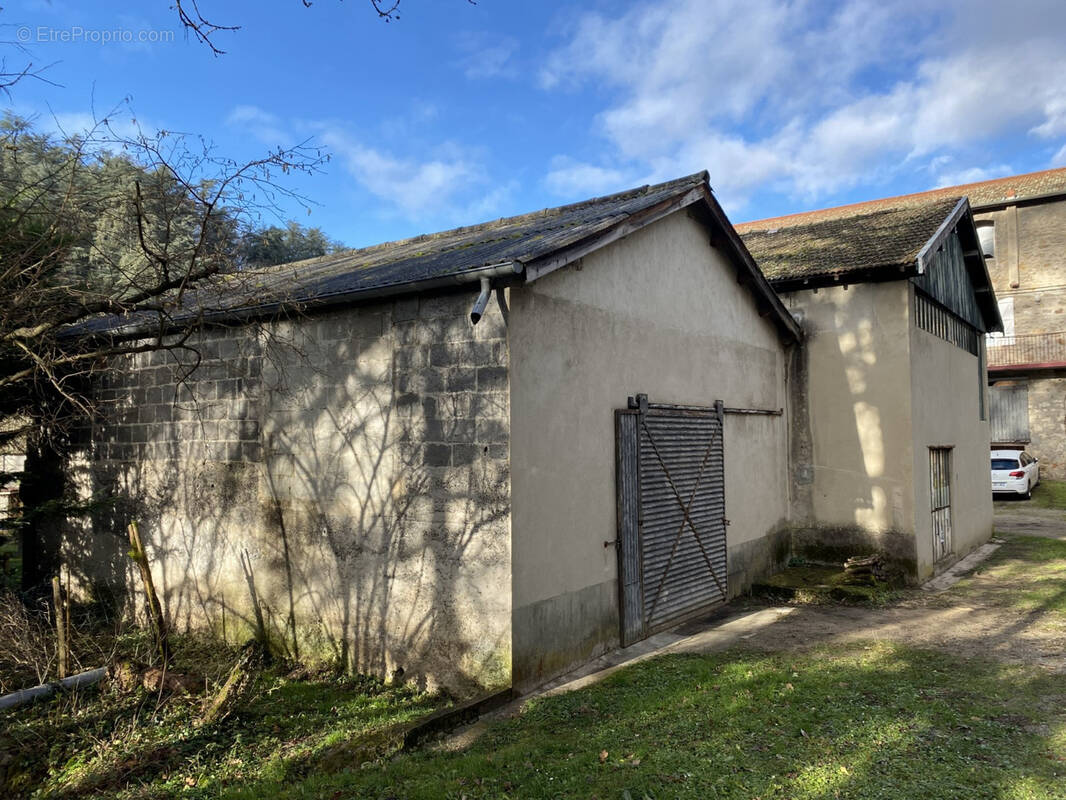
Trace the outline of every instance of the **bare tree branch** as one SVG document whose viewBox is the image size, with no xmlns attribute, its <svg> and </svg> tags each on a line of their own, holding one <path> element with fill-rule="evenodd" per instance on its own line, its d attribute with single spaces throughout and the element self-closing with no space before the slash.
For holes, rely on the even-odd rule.
<svg viewBox="0 0 1066 800">
<path fill-rule="evenodd" d="M 223 290 L 241 298 L 253 292 L 242 285 L 252 278 L 240 272 L 241 239 L 264 211 L 277 213 L 292 203 L 309 204 L 281 181 L 290 172 L 315 173 L 329 157 L 308 141 L 243 163 L 217 155 L 211 145 L 200 138 L 166 132 L 118 136 L 106 117 L 86 134 L 58 139 L 34 132 L 27 122 L 8 117 L 0 128 L 0 418 L 31 416 L 52 408 L 48 427 L 63 431 L 69 422 L 92 411 L 85 382 L 115 367 L 115 357 L 146 351 L 187 347 L 192 333 L 204 325 L 204 302 L 215 301 Z M 124 320 L 137 320 L 141 333 L 135 342 L 108 333 Z M 217 284 L 210 293 L 199 290 L 209 280 Z"/>
<path fill-rule="evenodd" d="M 233 32 L 241 29 L 239 25 L 222 25 L 209 21 L 202 15 L 196 0 L 175 0 L 172 8 L 178 12 L 179 19 L 186 32 L 192 34 L 196 40 L 209 47 L 215 56 L 226 53 L 216 46 L 212 38 L 218 32 Z M 369 0 L 371 7 L 377 16 L 387 22 L 401 19 L 399 9 L 401 0 Z M 309 9 L 313 4 L 312 0 L 301 0 L 304 7 Z M 476 0 L 466 0 L 470 5 L 477 5 Z"/>
<path fill-rule="evenodd" d="M 239 30 L 241 26 L 222 25 L 216 24 L 208 20 L 202 15 L 196 0 L 175 0 L 172 8 L 178 12 L 179 20 L 187 33 L 191 32 L 197 41 L 208 46 L 214 55 L 218 56 L 226 53 L 214 44 L 211 37 L 220 31 L 227 31 L 231 32 Z M 192 6 L 192 13 L 188 13 L 187 6 Z"/>
</svg>

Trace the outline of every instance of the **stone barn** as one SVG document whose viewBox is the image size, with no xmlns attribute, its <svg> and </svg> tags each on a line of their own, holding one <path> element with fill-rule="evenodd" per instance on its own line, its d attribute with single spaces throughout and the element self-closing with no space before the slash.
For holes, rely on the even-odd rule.
<svg viewBox="0 0 1066 800">
<path fill-rule="evenodd" d="M 223 279 L 199 298 L 206 322 L 194 339 L 125 358 L 96 388 L 100 411 L 76 452 L 71 472 L 83 494 L 110 498 L 87 527 L 67 536 L 65 561 L 82 566 L 97 589 L 121 585 L 128 573 L 122 540 L 127 520 L 139 519 L 167 616 L 180 628 L 209 627 L 232 643 L 259 634 L 302 659 L 330 659 L 360 670 L 461 690 L 536 684 L 617 646 L 711 610 L 781 564 L 788 556 L 790 375 L 801 330 L 754 263 L 716 201 L 704 173 L 599 199 Z M 137 320 L 111 321 L 101 335 L 145 336 Z"/>
</svg>

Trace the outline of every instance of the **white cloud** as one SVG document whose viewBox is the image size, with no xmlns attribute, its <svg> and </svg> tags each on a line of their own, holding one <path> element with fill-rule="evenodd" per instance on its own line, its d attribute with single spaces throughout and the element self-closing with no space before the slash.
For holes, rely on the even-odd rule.
<svg viewBox="0 0 1066 800">
<path fill-rule="evenodd" d="M 955 155 L 973 144 L 1005 136 L 1042 138 L 1058 144 L 1066 134 L 1066 8 L 1059 0 L 1019 0 L 1007 8 L 993 0 L 953 0 L 936 7 L 914 0 L 838 0 L 830 4 L 804 0 L 666 0 L 653 4 L 636 4 L 618 17 L 588 12 L 572 20 L 563 45 L 549 55 L 539 77 L 543 88 L 558 91 L 592 88 L 594 96 L 610 98 L 599 110 L 595 123 L 608 144 L 604 160 L 594 169 L 606 173 L 649 173 L 665 179 L 706 167 L 727 206 L 766 186 L 810 199 Z M 552 164 L 548 184 L 564 185 L 567 174 Z"/>
<path fill-rule="evenodd" d="M 1045 105 L 1044 111 L 1046 118 L 1044 122 L 1032 128 L 1032 133 L 1044 138 L 1060 137 L 1066 134 L 1066 96 L 1057 96 L 1050 99 Z"/>
<path fill-rule="evenodd" d="M 489 179 L 477 153 L 450 142 L 440 143 L 414 154 L 407 154 L 366 143 L 365 132 L 356 135 L 347 125 L 331 120 L 290 120 L 254 105 L 239 105 L 228 114 L 226 122 L 249 133 L 272 147 L 285 146 L 309 140 L 324 147 L 356 181 L 359 186 L 380 201 L 379 212 L 382 216 L 401 216 L 425 225 L 470 223 L 470 219 L 493 215 L 505 205 L 515 188 L 511 182 L 488 188 Z M 384 120 L 381 127 L 386 139 L 399 145 L 412 141 L 413 120 L 430 121 L 436 112 L 435 107 L 419 104 L 414 107 L 410 119 Z"/>
<path fill-rule="evenodd" d="M 123 103 L 104 114 L 81 111 L 56 111 L 50 110 L 42 112 L 27 108 L 15 109 L 18 115 L 31 120 L 39 130 L 62 137 L 82 137 L 91 133 L 94 140 L 119 139 L 136 139 L 142 132 L 148 136 L 154 135 L 156 128 L 144 120 L 140 119 Z"/>
<path fill-rule="evenodd" d="M 416 217 L 445 205 L 474 182 L 480 182 L 484 179 L 476 165 L 460 157 L 419 160 L 398 157 L 362 143 L 339 128 L 326 128 L 321 137 L 326 147 L 336 154 L 351 174 L 371 193 L 397 207 L 408 216 Z"/>
<path fill-rule="evenodd" d="M 936 177 L 935 188 L 966 184 L 1012 175 L 1014 171 L 1008 164 L 1001 164 L 990 168 L 975 167 L 951 171 L 952 170 L 938 172 Z"/>
<path fill-rule="evenodd" d="M 230 112 L 225 121 L 227 125 L 244 129 L 261 142 L 272 148 L 290 146 L 295 143 L 293 137 L 286 128 L 282 120 L 276 115 L 253 105 L 238 105 Z"/>
<path fill-rule="evenodd" d="M 466 32 L 456 37 L 456 46 L 462 55 L 458 63 L 467 78 L 474 79 L 501 78 L 513 78 L 519 74 L 513 59 L 519 48 L 519 42 L 512 37 L 482 32 Z"/>
<path fill-rule="evenodd" d="M 383 208 L 425 225 L 468 224 L 473 220 L 494 216 L 505 205 L 515 188 L 512 182 L 490 186 L 489 175 L 474 154 L 455 144 L 444 143 L 417 157 L 400 155 L 368 145 L 345 128 L 334 124 L 317 126 L 320 139 L 362 187 L 384 203 Z"/>
<path fill-rule="evenodd" d="M 599 195 L 621 190 L 628 187 L 633 182 L 621 170 L 584 163 L 565 156 L 556 156 L 551 163 L 551 168 L 545 179 L 546 187 L 555 194 L 570 197 Z"/>
</svg>

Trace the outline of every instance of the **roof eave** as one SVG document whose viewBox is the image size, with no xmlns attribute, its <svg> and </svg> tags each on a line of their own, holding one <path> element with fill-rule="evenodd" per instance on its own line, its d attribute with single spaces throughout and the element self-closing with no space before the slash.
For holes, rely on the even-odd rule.
<svg viewBox="0 0 1066 800">
<path fill-rule="evenodd" d="M 85 334 L 90 339 L 105 337 L 118 341 L 168 335 L 197 323 L 208 326 L 227 326 L 252 322 L 291 313 L 303 313 L 331 309 L 370 301 L 441 290 L 479 282 L 483 278 L 495 278 L 503 285 L 521 281 L 524 267 L 520 261 L 512 260 L 465 270 L 449 275 L 418 281 L 406 281 L 359 290 L 350 290 L 296 300 L 280 300 L 249 306 L 200 312 L 187 318 L 177 317 L 163 321 L 135 322 Z"/>
<path fill-rule="evenodd" d="M 704 205 L 718 223 L 731 246 L 731 249 L 737 258 L 738 280 L 744 275 L 748 280 L 741 281 L 749 284 L 763 315 L 772 315 L 780 330 L 785 337 L 794 342 L 800 342 L 805 338 L 801 326 L 784 305 L 783 301 L 767 279 L 744 243 L 740 235 L 730 222 L 708 186 L 704 186 L 703 199 Z"/>
<path fill-rule="evenodd" d="M 972 212 L 978 213 L 1006 208 L 1010 206 L 1021 206 L 1056 200 L 1066 200 L 1066 191 L 1062 190 L 1020 197 L 1006 198 L 992 202 L 976 203 L 971 203 Z"/>
<path fill-rule="evenodd" d="M 972 210 L 967 200 L 964 214 L 959 224 L 960 231 L 964 231 L 967 241 L 963 241 L 960 234 L 960 241 L 963 245 L 964 262 L 972 285 L 988 332 L 1003 332 L 1003 324 L 990 275 L 977 232 Z"/>
<path fill-rule="evenodd" d="M 907 279 L 919 274 L 916 261 L 895 264 L 884 264 L 842 272 L 791 276 L 780 278 L 772 278 L 768 281 L 775 291 L 784 292 L 840 286 L 847 286 L 864 283 L 876 283 Z"/>
<path fill-rule="evenodd" d="M 927 261 L 931 254 L 936 253 L 947 239 L 953 233 L 969 211 L 969 204 L 966 197 L 961 197 L 952 210 L 939 226 L 932 236 L 923 246 L 917 255 L 916 260 L 918 274 L 925 274 Z"/>
<path fill-rule="evenodd" d="M 963 248 L 963 261 L 977 300 L 987 332 L 1002 331 L 1003 325 L 991 280 L 976 230 L 976 226 L 968 198 L 963 196 L 920 251 L 916 260 L 919 274 L 925 273 L 927 259 L 941 248 L 948 237 L 957 231 Z"/>
</svg>

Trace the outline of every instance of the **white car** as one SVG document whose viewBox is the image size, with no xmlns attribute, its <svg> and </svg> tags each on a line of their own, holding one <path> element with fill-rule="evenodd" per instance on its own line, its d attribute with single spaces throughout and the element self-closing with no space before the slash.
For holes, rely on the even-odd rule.
<svg viewBox="0 0 1066 800">
<path fill-rule="evenodd" d="M 1039 469 L 1038 460 L 1024 451 L 1010 450 L 991 450 L 991 470 L 992 490 L 994 494 L 1005 493 L 1018 494 L 1029 500 L 1033 488 L 1039 483 Z"/>
</svg>

